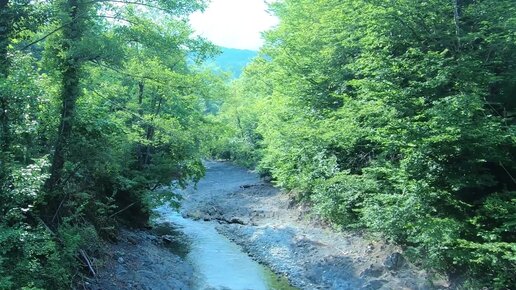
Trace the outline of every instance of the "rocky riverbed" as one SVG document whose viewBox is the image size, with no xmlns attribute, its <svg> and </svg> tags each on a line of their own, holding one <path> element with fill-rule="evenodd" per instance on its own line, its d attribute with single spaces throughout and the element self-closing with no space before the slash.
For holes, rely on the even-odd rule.
<svg viewBox="0 0 516 290">
<path fill-rule="evenodd" d="M 428 273 L 417 268 L 408 261 L 399 247 L 357 232 L 337 232 L 309 213 L 307 206 L 294 203 L 289 196 L 259 178 L 257 174 L 226 162 L 211 162 L 206 162 L 207 174 L 196 186 L 191 186 L 182 192 L 183 199 L 180 211 L 183 229 L 172 224 L 163 213 L 171 211 L 162 207 L 156 213 L 161 214 L 153 231 L 122 231 L 118 243 L 109 246 L 107 263 L 95 278 L 85 282 L 89 289 L 230 289 L 234 290 L 255 289 L 248 285 L 241 289 L 236 286 L 199 286 L 199 275 L 195 260 L 204 262 L 201 254 L 188 258 L 194 251 L 187 249 L 193 243 L 185 233 L 194 220 L 202 221 L 202 227 L 213 228 L 236 244 L 253 259 L 266 266 L 281 277 L 286 277 L 291 285 L 301 289 L 448 289 L 444 280 L 431 279 Z M 223 263 L 214 259 L 214 264 L 205 268 L 219 269 Z M 264 287 L 268 289 L 288 289 L 281 285 L 276 287 Z"/>
<path fill-rule="evenodd" d="M 146 290 L 151 289 L 155 290 L 162 289 L 186 290 L 192 288 L 189 286 L 193 284 L 194 268 L 179 255 L 172 252 L 166 247 L 166 242 L 163 237 L 156 233 L 151 231 L 122 229 L 119 233 L 118 240 L 116 243 L 106 245 L 104 249 L 106 257 L 104 258 L 105 264 L 99 266 L 97 275 L 89 279 L 84 280 L 77 289 L 104 290 L 116 290 L 125 289 Z"/>
<path fill-rule="evenodd" d="M 270 267 L 275 272 L 288 278 L 292 285 L 302 289 L 427 289 L 446 288 L 440 281 L 430 282 L 427 273 L 410 264 L 404 257 L 401 249 L 397 246 L 368 238 L 357 232 L 337 232 L 326 226 L 316 217 L 310 215 L 306 206 L 293 203 L 288 194 L 283 193 L 269 183 L 260 180 L 256 174 L 228 163 L 218 162 L 208 162 L 206 175 L 196 188 L 188 190 L 184 197 L 182 214 L 189 218 L 215 221 L 219 223 L 217 230 L 239 245 L 251 256 L 258 261 Z"/>
</svg>

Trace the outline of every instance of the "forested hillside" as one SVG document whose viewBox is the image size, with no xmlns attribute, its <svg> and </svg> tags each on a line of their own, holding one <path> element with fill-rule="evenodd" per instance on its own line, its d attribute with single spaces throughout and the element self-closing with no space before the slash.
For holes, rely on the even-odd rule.
<svg viewBox="0 0 516 290">
<path fill-rule="evenodd" d="M 71 289 L 71 284 L 83 275 L 95 274 L 90 261 L 98 253 L 99 238 L 114 239 L 119 222 L 134 225 L 146 225 L 151 206 L 156 201 L 148 192 L 172 182 L 172 189 L 202 176 L 201 147 L 210 125 L 205 119 L 206 104 L 224 90 L 223 83 L 215 75 L 195 68 L 218 50 L 204 39 L 193 37 L 187 18 L 190 13 L 203 8 L 203 1 L 173 1 L 151 0 L 133 1 L 73 0 L 37 1 L 21 0 L 0 0 L 0 289 Z M 174 199 L 172 192 L 158 199 Z"/>
<path fill-rule="evenodd" d="M 266 43 L 255 60 L 246 68 L 242 77 L 233 83 L 232 92 L 216 119 L 222 124 L 217 129 L 218 138 L 211 149 L 213 155 L 234 160 L 271 176 L 276 184 L 296 194 L 298 200 L 310 202 L 315 211 L 340 228 L 367 229 L 403 246 L 416 263 L 449 275 L 462 283 L 463 289 L 514 289 L 516 268 L 516 125 L 516 3 L 512 0 L 451 1 L 447 0 L 363 0 L 349 1 L 327 0 L 285 0 L 273 3 L 271 9 L 280 19 L 279 26 L 266 34 Z"/>
<path fill-rule="evenodd" d="M 221 53 L 214 58 L 213 61 L 208 61 L 208 65 L 212 64 L 223 70 L 231 73 L 233 78 L 238 78 L 241 74 L 244 67 L 257 55 L 257 51 L 239 49 L 229 48 L 225 48 L 221 48 Z"/>
</svg>

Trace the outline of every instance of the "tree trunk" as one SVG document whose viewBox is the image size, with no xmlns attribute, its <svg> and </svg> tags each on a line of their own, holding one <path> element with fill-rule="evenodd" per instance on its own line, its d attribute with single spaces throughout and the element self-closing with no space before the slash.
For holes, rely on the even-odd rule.
<svg viewBox="0 0 516 290">
<path fill-rule="evenodd" d="M 141 120 L 142 122 L 144 117 L 143 110 L 143 106 L 144 88 L 144 84 L 141 80 L 138 84 L 139 91 L 138 92 L 138 114 Z M 143 144 L 138 142 L 137 146 L 137 150 L 136 155 L 137 153 L 138 170 L 142 170 L 144 168 L 145 162 L 145 149 Z"/>
<path fill-rule="evenodd" d="M 9 42 L 9 37 L 11 29 L 12 22 L 12 18 L 8 6 L 9 3 L 8 0 L 0 0 L 0 76 L 3 77 L 6 75 L 8 66 L 7 55 L 7 50 Z"/>
<path fill-rule="evenodd" d="M 153 124 L 152 123 L 147 126 L 146 139 L 150 144 L 153 141 L 155 133 L 155 128 Z M 150 164 L 152 157 L 153 152 L 152 151 L 152 146 L 147 144 L 146 148 L 144 164 L 146 165 Z M 158 103 L 157 108 L 154 115 L 151 120 L 153 123 L 155 115 L 156 116 L 158 116 L 161 110 L 161 106 L 163 101 L 163 97 L 160 97 Z"/>
<path fill-rule="evenodd" d="M 0 180 L 4 179 L 4 177 L 9 175 L 8 170 L 8 165 L 10 162 L 10 154 L 9 154 L 11 139 L 11 135 L 9 123 L 9 95 L 5 90 L 0 90 Z M 0 83 L 7 79 L 10 65 L 8 57 L 8 48 L 10 40 L 10 34 L 12 22 L 12 18 L 8 6 L 8 0 L 0 0 Z"/>
<path fill-rule="evenodd" d="M 460 31 L 460 21 L 461 13 L 460 4 L 461 6 L 460 0 L 452 0 L 453 2 L 454 9 L 453 14 L 454 12 L 454 18 L 455 30 L 457 41 L 457 51 L 460 51 L 461 46 Z"/>
<path fill-rule="evenodd" d="M 64 25 L 63 32 L 62 49 L 66 56 L 59 60 L 62 71 L 62 88 L 60 97 L 62 101 L 62 105 L 60 121 L 57 138 L 54 151 L 51 169 L 51 176 L 47 181 L 45 186 L 47 190 L 51 190 L 57 186 L 60 181 L 65 160 L 65 155 L 67 151 L 71 137 L 74 120 L 76 102 L 80 92 L 79 84 L 80 78 L 81 61 L 71 52 L 73 44 L 77 44 L 81 39 L 83 35 L 83 22 L 76 16 L 81 13 L 80 9 L 85 7 L 79 4 L 77 0 L 68 0 L 66 6 L 68 10 L 69 20 L 69 25 Z"/>
</svg>

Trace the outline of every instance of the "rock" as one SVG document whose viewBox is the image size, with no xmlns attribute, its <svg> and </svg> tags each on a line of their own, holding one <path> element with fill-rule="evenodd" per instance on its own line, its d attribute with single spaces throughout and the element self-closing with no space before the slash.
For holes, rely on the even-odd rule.
<svg viewBox="0 0 516 290">
<path fill-rule="evenodd" d="M 117 266 L 115 270 L 116 275 L 115 276 L 117 277 L 121 277 L 127 274 L 128 272 L 125 268 L 124 266 Z"/>
<path fill-rule="evenodd" d="M 432 281 L 426 280 L 424 281 L 420 281 L 416 283 L 417 285 L 413 288 L 420 290 L 430 290 L 439 289 L 443 289 L 445 288 L 438 287 L 431 282 Z"/>
<path fill-rule="evenodd" d="M 158 241 L 156 237 L 154 236 L 147 236 L 146 239 L 155 244 L 159 242 Z"/>
<path fill-rule="evenodd" d="M 384 280 L 370 280 L 372 281 L 368 281 L 362 288 L 362 289 L 367 290 L 376 290 L 382 288 L 382 286 L 388 281 Z"/>
<path fill-rule="evenodd" d="M 137 238 L 132 236 L 128 236 L 127 238 L 127 242 L 133 245 L 134 245 L 138 244 L 138 240 Z"/>
<path fill-rule="evenodd" d="M 174 238 L 172 236 L 168 235 L 164 235 L 163 234 L 162 239 L 165 243 L 170 243 L 174 242 Z"/>
<path fill-rule="evenodd" d="M 229 223 L 234 224 L 246 225 L 249 222 L 244 221 L 242 218 L 238 217 L 232 217 L 229 221 Z"/>
<path fill-rule="evenodd" d="M 206 211 L 208 215 L 218 215 L 220 214 L 220 210 L 214 206 L 210 206 L 207 211 Z"/>
<path fill-rule="evenodd" d="M 387 269 L 395 271 L 400 269 L 404 264 L 405 260 L 403 256 L 400 253 L 396 252 L 388 256 L 384 262 L 384 265 Z"/>
<path fill-rule="evenodd" d="M 380 266 L 371 264 L 370 266 L 363 271 L 362 272 L 360 275 L 360 277 L 378 277 L 382 275 L 384 271 L 385 270 L 381 267 Z"/>
<path fill-rule="evenodd" d="M 120 257 L 116 260 L 120 263 L 124 263 L 124 258 L 122 257 Z"/>
</svg>

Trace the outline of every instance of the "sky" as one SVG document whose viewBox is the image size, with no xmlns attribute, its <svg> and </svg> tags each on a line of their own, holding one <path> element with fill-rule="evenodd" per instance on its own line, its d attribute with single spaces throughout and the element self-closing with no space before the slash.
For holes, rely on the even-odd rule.
<svg viewBox="0 0 516 290">
<path fill-rule="evenodd" d="M 203 36 L 217 45 L 225 47 L 242 49 L 257 50 L 264 43 L 260 33 L 272 27 L 278 23 L 277 18 L 271 15 L 266 11 L 267 6 L 264 0 L 212 0 L 208 7 L 203 13 L 197 12 L 190 16 L 190 23 L 199 35 Z"/>
</svg>

